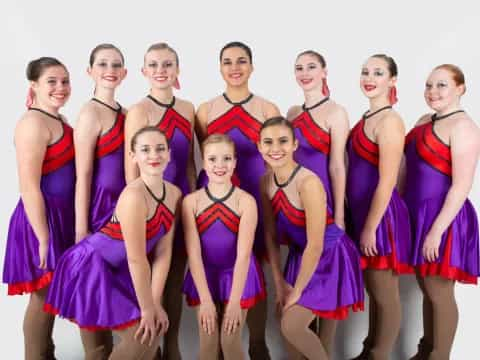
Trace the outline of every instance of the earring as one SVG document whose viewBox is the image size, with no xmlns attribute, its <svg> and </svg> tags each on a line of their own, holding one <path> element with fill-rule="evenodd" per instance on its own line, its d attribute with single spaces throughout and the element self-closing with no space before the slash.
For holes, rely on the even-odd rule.
<svg viewBox="0 0 480 360">
<path fill-rule="evenodd" d="M 396 87 L 394 86 L 390 88 L 389 95 L 389 101 L 391 105 L 393 105 L 398 102 L 397 93 Z"/>
<path fill-rule="evenodd" d="M 324 96 L 328 97 L 330 95 L 330 91 L 328 86 L 327 84 L 327 80 L 328 79 L 324 78 L 322 84 L 322 92 Z"/>
</svg>

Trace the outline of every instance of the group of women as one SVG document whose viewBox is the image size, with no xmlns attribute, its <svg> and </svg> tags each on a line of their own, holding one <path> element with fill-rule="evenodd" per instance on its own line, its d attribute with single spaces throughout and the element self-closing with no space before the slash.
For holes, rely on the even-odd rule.
<svg viewBox="0 0 480 360">
<path fill-rule="evenodd" d="M 3 277 L 10 295 L 30 293 L 23 326 L 26 359 L 55 359 L 52 333 L 54 318 L 57 314 L 79 325 L 86 359 L 181 359 L 178 341 L 183 291 L 188 305 L 196 307 L 199 332 L 199 359 L 245 359 L 240 335 L 246 322 L 249 332 L 249 356 L 253 359 L 270 359 L 265 337 L 267 308 L 263 265 L 270 263 L 274 284 L 276 309 L 290 359 L 330 359 L 337 321 L 364 307 L 364 285 L 369 296 L 369 327 L 362 352 L 354 359 L 388 359 L 400 329 L 401 311 L 398 282 L 400 274 L 416 273 L 423 296 L 424 334 L 412 359 L 448 360 L 459 318 L 453 290 L 456 282 L 475 283 L 480 274 L 478 225 L 475 211 L 468 199 L 480 150 L 480 130 L 459 104 L 466 87 L 462 71 L 454 65 L 439 65 L 426 80 L 425 99 L 433 114 L 423 115 L 406 137 L 402 117 L 393 109 L 396 99 L 397 66 L 391 57 L 381 54 L 371 56 L 361 67 L 360 86 L 370 106 L 350 132 L 346 110 L 330 98 L 325 58 L 313 50 L 297 55 L 294 75 L 305 96 L 304 105 L 291 107 L 285 119 L 274 104 L 250 92 L 248 81 L 253 69 L 251 48 L 237 41 L 225 45 L 220 52 L 220 68 L 227 87 L 223 94 L 197 107 L 174 96 L 173 88 L 179 88 L 179 56 L 165 42 L 152 45 L 145 54 L 142 72 L 150 86 L 150 93 L 126 111 L 116 100 L 115 91 L 126 75 L 124 56 L 117 47 L 104 43 L 92 50 L 88 72 L 95 84 L 94 96 L 82 107 L 74 131 L 59 112 L 70 96 L 69 73 L 57 59 L 45 57 L 30 62 L 26 70 L 30 84 L 26 111 L 14 130 L 21 198 L 10 221 Z M 197 178 L 193 157 L 194 136 L 200 141 L 204 167 Z M 283 273 L 278 249 L 283 244 L 290 248 Z M 122 339 L 113 346 L 112 332 Z"/>
</svg>

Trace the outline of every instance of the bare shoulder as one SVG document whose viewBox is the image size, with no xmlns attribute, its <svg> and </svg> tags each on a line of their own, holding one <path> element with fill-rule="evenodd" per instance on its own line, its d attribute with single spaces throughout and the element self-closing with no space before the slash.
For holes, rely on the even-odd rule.
<svg viewBox="0 0 480 360">
<path fill-rule="evenodd" d="M 121 193 L 118 200 L 117 207 L 118 209 L 126 211 L 128 208 L 131 211 L 137 211 L 144 208 L 145 212 L 147 208 L 143 186 L 143 181 L 140 179 L 136 179 L 136 180 L 127 185 Z"/>
<path fill-rule="evenodd" d="M 212 106 L 212 101 L 214 100 L 210 100 L 200 104 L 196 112 L 196 116 L 200 121 L 205 122 L 207 121 L 209 111 L 211 110 Z"/>
<path fill-rule="evenodd" d="M 290 107 L 288 111 L 287 112 L 287 119 L 291 121 L 292 120 L 302 113 L 302 106 L 298 105 L 293 105 L 295 106 Z"/>
<path fill-rule="evenodd" d="M 76 128 L 83 128 L 87 127 L 90 128 L 96 125 L 100 125 L 97 120 L 99 119 L 100 113 L 97 106 L 96 106 L 90 101 L 85 103 L 80 110 L 76 124 Z"/>
<path fill-rule="evenodd" d="M 260 96 L 256 95 L 255 95 L 252 100 L 255 101 L 259 102 L 260 105 L 263 113 L 266 119 L 277 116 L 280 116 L 280 111 L 278 107 L 272 102 Z"/>
<path fill-rule="evenodd" d="M 240 212 L 256 210 L 257 208 L 256 201 L 254 197 L 252 195 L 245 191 L 239 188 L 236 188 L 237 195 L 239 207 Z"/>
<path fill-rule="evenodd" d="M 177 97 L 175 98 L 176 106 L 186 118 L 190 121 L 192 121 L 195 115 L 195 109 L 193 103 L 187 100 L 181 99 Z"/>
<path fill-rule="evenodd" d="M 48 143 L 51 135 L 49 129 L 42 120 L 40 116 L 28 110 L 19 120 L 16 125 L 15 132 L 15 137 L 16 141 L 23 139 L 39 139 L 44 140 L 44 142 Z"/>
<path fill-rule="evenodd" d="M 327 124 L 331 126 L 334 124 L 336 125 L 341 124 L 348 126 L 349 124 L 348 118 L 348 114 L 345 108 L 341 105 L 331 100 L 328 108 L 327 123 Z"/>
<path fill-rule="evenodd" d="M 423 125 L 431 121 L 432 114 L 431 113 L 427 113 L 427 114 L 422 115 L 417 121 L 414 126 L 416 127 L 419 126 Z"/>
<path fill-rule="evenodd" d="M 398 131 L 404 133 L 405 131 L 405 126 L 403 120 L 399 114 L 395 111 L 389 111 L 381 118 L 377 125 L 379 133 L 383 132 Z"/>
<path fill-rule="evenodd" d="M 323 186 L 321 181 L 319 177 L 314 173 L 310 170 L 306 168 L 302 168 L 297 176 L 298 176 L 297 188 L 302 192 L 307 191 L 307 192 L 312 190 L 320 186 L 323 190 Z"/>
<path fill-rule="evenodd" d="M 476 123 L 471 118 L 471 117 L 466 114 L 462 115 L 464 116 L 459 116 L 455 121 L 452 127 L 452 135 L 466 139 L 472 140 L 480 143 L 480 129 Z"/>
</svg>

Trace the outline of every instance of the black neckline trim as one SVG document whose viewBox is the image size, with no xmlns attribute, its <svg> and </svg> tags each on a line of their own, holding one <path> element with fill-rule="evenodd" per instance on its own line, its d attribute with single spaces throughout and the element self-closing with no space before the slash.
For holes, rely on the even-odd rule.
<svg viewBox="0 0 480 360">
<path fill-rule="evenodd" d="M 293 179 L 298 172 L 302 167 L 299 163 L 294 170 L 292 172 L 288 178 L 284 183 L 279 183 L 275 174 L 273 174 L 275 185 L 280 188 L 286 187 Z"/>
<path fill-rule="evenodd" d="M 365 120 L 383 111 L 388 109 L 392 109 L 392 107 L 391 105 L 387 105 L 377 110 L 370 114 L 368 109 L 363 115 L 362 118 Z"/>
<path fill-rule="evenodd" d="M 455 110 L 457 111 L 453 111 L 444 115 L 439 116 L 435 113 L 436 114 L 433 114 L 431 118 L 432 122 L 444 119 L 458 113 L 465 112 L 464 110 Z"/>
<path fill-rule="evenodd" d="M 228 97 L 226 93 L 224 93 L 222 94 L 226 101 L 231 104 L 235 106 L 236 105 L 242 105 L 246 103 L 252 99 L 254 95 L 253 93 L 250 93 L 245 99 L 238 102 L 234 102 L 230 99 Z"/>
<path fill-rule="evenodd" d="M 28 110 L 38 111 L 39 112 L 50 117 L 59 121 L 63 123 L 63 120 L 61 116 L 60 115 L 56 116 L 42 109 L 34 107 L 29 107 Z"/>
<path fill-rule="evenodd" d="M 309 107 L 307 107 L 305 103 L 302 106 L 303 111 L 309 111 L 315 108 L 320 106 L 325 103 L 329 100 L 329 97 L 325 97 L 325 98 L 313 105 Z"/>
<path fill-rule="evenodd" d="M 148 98 L 154 102 L 156 104 L 162 107 L 166 108 L 170 108 L 174 106 L 176 101 L 176 99 L 174 95 L 172 99 L 172 100 L 169 104 L 163 103 L 158 100 L 151 95 L 150 94 L 146 96 Z"/>
<path fill-rule="evenodd" d="M 165 182 L 163 182 L 163 189 L 162 196 L 159 198 L 155 195 L 151 189 L 144 183 L 145 186 L 150 195 L 155 199 L 157 203 L 161 203 L 164 201 L 166 194 L 166 189 Z"/>
<path fill-rule="evenodd" d="M 119 106 L 118 107 L 117 109 L 102 101 L 94 97 L 92 97 L 91 100 L 100 104 L 106 107 L 115 112 L 120 112 L 122 108 L 122 106 L 117 102 L 115 103 Z"/>
<path fill-rule="evenodd" d="M 226 201 L 232 194 L 235 188 L 235 187 L 233 184 L 227 194 L 220 198 L 218 198 L 212 195 L 208 188 L 208 184 L 206 187 L 205 185 L 205 190 L 208 197 L 215 203 L 222 202 Z"/>
</svg>

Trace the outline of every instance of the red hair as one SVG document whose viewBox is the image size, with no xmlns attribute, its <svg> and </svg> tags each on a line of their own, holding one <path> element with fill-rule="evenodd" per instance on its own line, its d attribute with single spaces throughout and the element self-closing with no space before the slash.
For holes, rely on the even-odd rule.
<svg viewBox="0 0 480 360">
<path fill-rule="evenodd" d="M 465 79 L 464 73 L 463 72 L 458 66 L 451 64 L 443 64 L 434 68 L 434 70 L 439 70 L 441 69 L 446 70 L 450 72 L 454 81 L 457 86 L 464 86 L 464 90 L 462 94 L 464 94 L 466 90 Z"/>
</svg>

